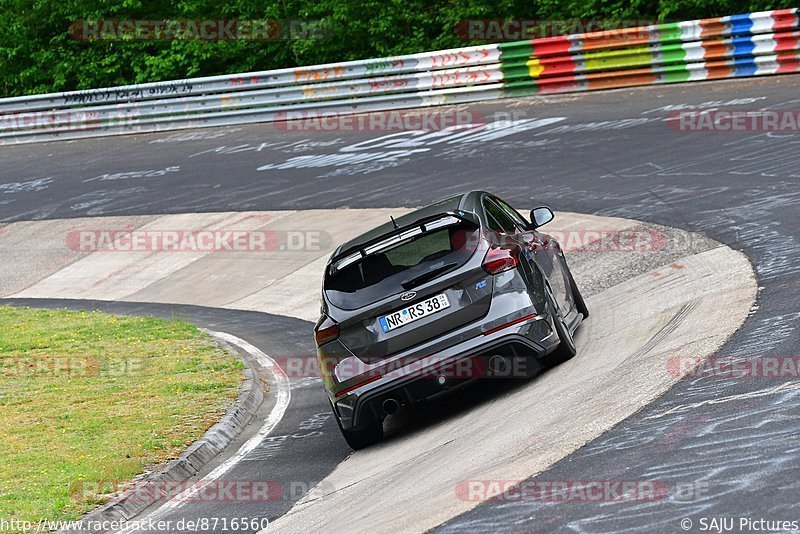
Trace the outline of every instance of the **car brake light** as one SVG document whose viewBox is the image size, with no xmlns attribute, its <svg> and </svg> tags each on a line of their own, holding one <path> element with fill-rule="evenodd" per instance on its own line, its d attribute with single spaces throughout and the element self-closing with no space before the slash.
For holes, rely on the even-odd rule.
<svg viewBox="0 0 800 534">
<path fill-rule="evenodd" d="M 318 347 L 322 345 L 338 338 L 340 334 L 340 325 L 329 317 L 326 316 L 315 328 L 315 340 Z"/>
<path fill-rule="evenodd" d="M 335 397 L 340 397 L 360 387 L 377 380 L 383 376 L 379 374 L 376 374 L 359 382 L 343 389 L 335 393 Z"/>
<path fill-rule="evenodd" d="M 537 317 L 538 314 L 532 313 L 494 328 L 483 333 L 483 335 L 490 335 L 504 329 L 509 327 L 526 321 Z"/>
<path fill-rule="evenodd" d="M 489 249 L 483 261 L 482 265 L 485 271 L 493 275 L 515 268 L 519 263 L 518 256 L 519 250 L 517 247 L 507 248 L 498 247 Z"/>
</svg>

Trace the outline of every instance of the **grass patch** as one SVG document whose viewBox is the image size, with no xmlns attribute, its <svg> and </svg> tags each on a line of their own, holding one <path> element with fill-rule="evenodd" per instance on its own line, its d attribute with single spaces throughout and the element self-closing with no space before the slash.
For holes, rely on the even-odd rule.
<svg viewBox="0 0 800 534">
<path fill-rule="evenodd" d="M 75 519 L 104 500 L 101 493 L 159 463 L 177 456 L 185 447 L 200 437 L 227 409 L 238 395 L 243 364 L 217 346 L 209 337 L 187 322 L 146 317 L 122 317 L 96 312 L 0 307 L 0 427 L 4 433 L 0 450 L 0 517 L 34 521 L 41 519 Z"/>
</svg>

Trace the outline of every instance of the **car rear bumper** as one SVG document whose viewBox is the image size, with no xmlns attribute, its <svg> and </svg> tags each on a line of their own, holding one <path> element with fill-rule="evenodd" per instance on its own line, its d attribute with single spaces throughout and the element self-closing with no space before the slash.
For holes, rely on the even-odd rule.
<svg viewBox="0 0 800 534">
<path fill-rule="evenodd" d="M 424 357 L 406 366 L 393 369 L 379 379 L 371 381 L 332 401 L 343 428 L 363 428 L 372 422 L 386 417 L 384 403 L 391 399 L 402 405 L 410 405 L 475 379 L 488 377 L 503 378 L 514 378 L 534 375 L 540 368 L 539 359 L 558 346 L 558 340 L 548 319 L 541 315 L 530 320 L 487 335 L 480 335 L 451 347 L 433 356 Z M 492 360 L 492 356 L 501 356 L 503 360 Z"/>
</svg>

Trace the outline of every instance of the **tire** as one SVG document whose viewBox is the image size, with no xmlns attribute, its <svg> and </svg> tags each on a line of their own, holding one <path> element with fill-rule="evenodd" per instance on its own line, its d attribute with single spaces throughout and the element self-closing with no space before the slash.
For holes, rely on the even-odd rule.
<svg viewBox="0 0 800 534">
<path fill-rule="evenodd" d="M 556 333 L 559 338 L 559 344 L 555 350 L 546 356 L 544 362 L 549 366 L 555 366 L 565 362 L 574 357 L 577 351 L 573 336 L 561 313 L 555 304 L 549 285 L 547 290 L 548 304 L 550 306 Z"/>
<path fill-rule="evenodd" d="M 583 319 L 589 318 L 589 311 L 581 294 L 575 282 L 571 272 L 567 266 L 570 285 L 573 295 L 573 297 L 577 311 L 583 315 Z"/>
<path fill-rule="evenodd" d="M 344 429 L 337 414 L 334 409 L 334 417 L 345 440 L 350 447 L 354 450 L 359 450 L 380 442 L 383 438 L 383 425 L 381 420 L 374 421 L 364 428 L 360 429 Z"/>
</svg>

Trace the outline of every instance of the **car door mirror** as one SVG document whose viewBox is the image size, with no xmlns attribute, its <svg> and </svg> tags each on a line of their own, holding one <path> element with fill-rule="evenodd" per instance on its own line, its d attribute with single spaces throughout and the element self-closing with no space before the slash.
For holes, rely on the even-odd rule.
<svg viewBox="0 0 800 534">
<path fill-rule="evenodd" d="M 534 229 L 542 226 L 553 220 L 554 216 L 552 210 L 548 207 L 538 207 L 531 211 L 530 218 L 531 224 Z"/>
</svg>

